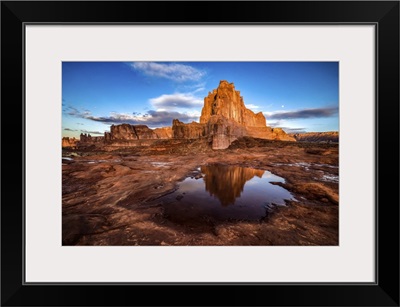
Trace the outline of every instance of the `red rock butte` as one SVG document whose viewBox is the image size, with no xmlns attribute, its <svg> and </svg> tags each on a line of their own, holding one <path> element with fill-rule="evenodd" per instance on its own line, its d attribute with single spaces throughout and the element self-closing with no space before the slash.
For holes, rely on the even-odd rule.
<svg viewBox="0 0 400 307">
<path fill-rule="evenodd" d="M 185 124 L 177 119 L 173 119 L 172 127 L 167 127 L 151 129 L 144 125 L 132 125 L 128 124 L 112 125 L 109 132 L 105 132 L 104 136 L 94 137 L 85 134 L 81 134 L 80 141 L 76 143 L 77 147 L 90 145 L 137 146 L 137 141 L 149 141 L 159 139 L 207 139 L 213 149 L 226 149 L 234 141 L 243 136 L 272 140 L 291 141 L 297 141 L 294 137 L 287 134 L 280 128 L 271 128 L 266 125 L 266 120 L 262 112 L 256 113 L 245 107 L 243 98 L 235 88 L 234 84 L 225 80 L 221 80 L 218 87 L 208 94 L 204 99 L 204 104 L 200 118 L 200 123 L 194 122 Z M 70 144 L 70 140 L 63 139 L 63 146 Z"/>
<path fill-rule="evenodd" d="M 256 114 L 252 111 L 246 108 L 242 96 L 240 96 L 240 91 L 236 91 L 233 83 L 222 80 L 219 85 L 218 88 L 208 93 L 208 96 L 204 98 L 204 104 L 200 119 L 200 123 L 208 123 L 211 117 L 215 115 L 224 117 L 244 126 L 259 127 L 266 127 L 266 121 L 264 115 L 260 112 Z"/>
<path fill-rule="evenodd" d="M 243 136 L 266 139 L 288 141 L 296 141 L 293 137 L 288 135 L 281 128 L 273 128 L 267 127 L 265 118 L 262 112 L 256 113 L 245 107 L 244 101 L 242 96 L 240 96 L 240 91 L 235 90 L 235 85 L 225 80 L 221 80 L 217 89 L 215 89 L 204 98 L 204 104 L 200 118 L 200 123 L 194 123 L 185 124 L 176 119 L 172 122 L 173 138 L 194 138 L 207 137 L 212 144 L 212 149 L 225 149 L 236 139 Z"/>
</svg>

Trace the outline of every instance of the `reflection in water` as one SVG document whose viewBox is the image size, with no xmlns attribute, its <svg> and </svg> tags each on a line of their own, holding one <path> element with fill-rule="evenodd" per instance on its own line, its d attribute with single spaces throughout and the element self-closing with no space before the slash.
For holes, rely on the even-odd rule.
<svg viewBox="0 0 400 307">
<path fill-rule="evenodd" d="M 204 178 L 199 178 L 200 176 L 189 177 L 180 183 L 177 191 L 162 198 L 165 217 L 177 223 L 203 223 L 207 220 L 258 220 L 264 218 L 270 209 L 275 205 L 285 205 L 285 200 L 292 200 L 294 199 L 290 192 L 278 185 L 271 184 L 271 182 L 284 182 L 284 179 L 273 174 L 267 171 L 241 167 L 237 166 L 229 166 L 218 164 L 213 164 L 202 166 L 199 170 Z"/>
<path fill-rule="evenodd" d="M 204 174 L 205 188 L 210 194 L 216 196 L 220 201 L 223 206 L 235 203 L 235 199 L 239 197 L 243 191 L 246 182 L 255 176 L 262 178 L 265 171 L 261 170 L 232 166 L 220 165 L 216 164 L 212 165 L 201 166 L 201 172 Z"/>
</svg>

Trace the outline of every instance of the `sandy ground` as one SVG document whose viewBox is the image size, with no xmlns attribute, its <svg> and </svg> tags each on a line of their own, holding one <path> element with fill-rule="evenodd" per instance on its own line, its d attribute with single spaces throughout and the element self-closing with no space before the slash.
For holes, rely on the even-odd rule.
<svg viewBox="0 0 400 307">
<path fill-rule="evenodd" d="M 268 141 L 245 138 L 233 143 L 229 149 L 216 151 L 209 149 L 205 143 L 188 141 L 171 144 L 163 140 L 151 147 L 140 147 L 114 151 L 87 151 L 83 152 L 63 150 L 62 183 L 62 245 L 322 245 L 338 245 L 338 220 L 339 214 L 338 179 L 338 145 Z M 176 190 L 178 183 L 189 176 L 197 167 L 209 163 L 218 163 L 248 167 L 269 171 L 285 179 L 285 183 L 279 184 L 293 194 L 297 201 L 287 201 L 286 206 L 274 208 L 265 219 L 258 221 L 216 221 L 205 216 L 199 218 L 200 223 L 195 224 L 175 223 L 165 215 L 162 200 L 164 196 Z"/>
</svg>

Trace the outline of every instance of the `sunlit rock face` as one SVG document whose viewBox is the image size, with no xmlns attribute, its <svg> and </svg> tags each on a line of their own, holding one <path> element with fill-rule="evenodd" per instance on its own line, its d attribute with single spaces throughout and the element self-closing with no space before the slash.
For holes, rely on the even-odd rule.
<svg viewBox="0 0 400 307">
<path fill-rule="evenodd" d="M 145 125 L 138 125 L 123 124 L 119 125 L 112 125 L 110 128 L 111 139 L 114 140 L 127 140 L 148 139 L 155 139 L 158 137 L 157 136 L 153 130 L 149 128 Z"/>
<path fill-rule="evenodd" d="M 252 127 L 266 127 L 266 121 L 264 115 L 260 112 L 256 114 L 252 111 L 246 108 L 242 96 L 240 96 L 240 91 L 236 91 L 233 83 L 230 83 L 225 80 L 221 80 L 218 88 L 209 93 L 207 97 L 204 98 L 204 107 L 203 107 L 200 119 L 200 123 L 207 123 L 212 115 L 220 115 L 242 125 Z"/>
<path fill-rule="evenodd" d="M 293 137 L 288 135 L 281 128 L 273 128 L 267 127 L 265 118 L 262 112 L 256 113 L 246 108 L 242 96 L 240 96 L 240 92 L 236 90 L 234 84 L 222 79 L 219 84 L 218 88 L 209 93 L 204 99 L 204 104 L 200 118 L 200 124 L 195 122 L 188 124 L 183 123 L 178 120 L 174 120 L 172 129 L 174 138 L 187 138 L 191 139 L 205 137 L 210 140 L 213 149 L 224 149 L 228 148 L 230 144 L 238 138 L 244 136 L 274 140 L 292 141 L 296 141 Z"/>
<path fill-rule="evenodd" d="M 234 204 L 236 199 L 240 196 L 243 191 L 246 182 L 256 176 L 260 178 L 264 175 L 264 171 L 255 169 L 236 167 L 221 165 L 216 165 L 212 166 L 201 166 L 201 172 L 205 174 L 204 178 L 205 184 L 205 189 L 212 195 L 218 198 L 223 206 Z"/>
<path fill-rule="evenodd" d="M 154 133 L 155 133 L 158 139 L 168 139 L 172 138 L 172 127 L 161 127 L 163 128 L 158 128 L 154 129 Z"/>
<path fill-rule="evenodd" d="M 164 127 L 160 128 L 152 129 L 145 125 L 139 125 L 121 124 L 119 125 L 112 125 L 110 128 L 110 132 L 105 133 L 105 141 L 120 140 L 133 140 L 154 139 L 168 139 L 172 138 L 172 127 Z"/>
<path fill-rule="evenodd" d="M 77 145 L 78 140 L 76 138 L 72 137 L 73 138 L 67 137 L 63 137 L 62 140 L 62 148 L 75 148 Z"/>
<path fill-rule="evenodd" d="M 179 139 L 196 139 L 207 136 L 206 135 L 206 127 L 204 124 L 200 124 L 196 122 L 193 122 L 189 124 L 186 124 L 182 122 L 177 119 L 174 119 L 173 122 L 172 129 L 173 133 L 173 137 Z"/>
</svg>

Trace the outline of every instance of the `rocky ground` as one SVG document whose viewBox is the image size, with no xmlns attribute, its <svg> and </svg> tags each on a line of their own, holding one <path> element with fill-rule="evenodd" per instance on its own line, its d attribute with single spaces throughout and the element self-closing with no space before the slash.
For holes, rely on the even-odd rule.
<svg viewBox="0 0 400 307">
<path fill-rule="evenodd" d="M 180 141 L 162 140 L 155 142 L 154 146 L 134 147 L 109 151 L 81 151 L 63 150 L 62 171 L 62 245 L 338 245 L 338 227 L 339 207 L 338 184 L 338 145 L 309 143 L 272 141 L 248 138 L 242 138 L 224 150 L 212 150 L 205 141 Z M 244 221 L 236 220 L 218 221 L 204 217 L 204 223 L 195 225 L 176 224 L 165 215 L 161 200 L 163 196 L 175 191 L 179 182 L 184 179 L 198 167 L 208 163 L 222 163 L 228 165 L 236 165 L 269 171 L 287 180 L 281 185 L 292 193 L 297 201 L 287 201 L 287 206 L 275 208 L 265 219 L 258 221 Z"/>
</svg>

